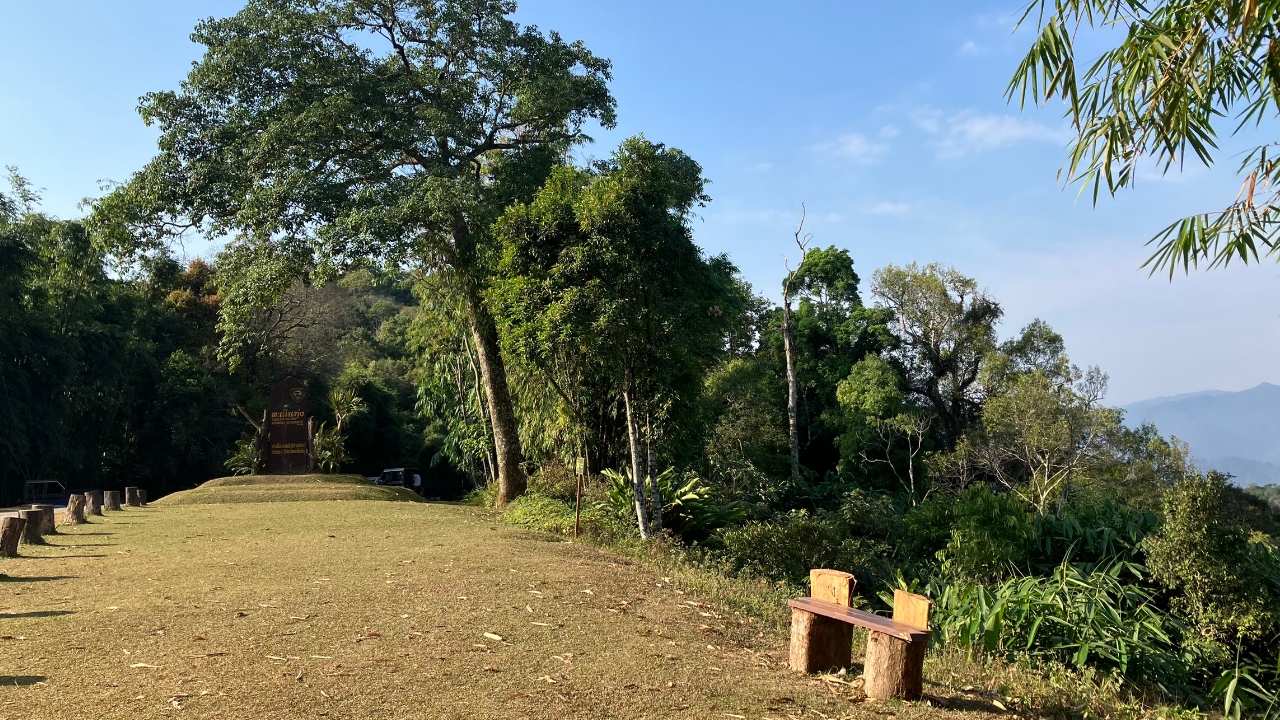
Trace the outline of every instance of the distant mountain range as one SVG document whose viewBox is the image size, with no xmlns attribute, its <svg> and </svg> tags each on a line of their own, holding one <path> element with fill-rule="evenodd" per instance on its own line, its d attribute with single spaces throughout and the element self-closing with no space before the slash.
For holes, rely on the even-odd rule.
<svg viewBox="0 0 1280 720">
<path fill-rule="evenodd" d="M 1253 389 L 1237 392 L 1209 391 L 1177 395 L 1138 402 L 1123 407 L 1128 425 L 1136 426 L 1144 422 L 1153 423 L 1164 437 L 1175 436 L 1188 444 L 1201 469 L 1214 469 L 1234 475 L 1236 483 L 1243 485 L 1280 483 L 1280 386 L 1264 382 Z"/>
</svg>

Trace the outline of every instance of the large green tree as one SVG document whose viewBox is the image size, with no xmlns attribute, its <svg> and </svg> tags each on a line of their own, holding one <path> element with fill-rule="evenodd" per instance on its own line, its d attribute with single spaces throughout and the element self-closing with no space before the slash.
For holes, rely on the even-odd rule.
<svg viewBox="0 0 1280 720">
<path fill-rule="evenodd" d="M 1080 181 L 1096 200 L 1103 187 L 1110 193 L 1134 185 L 1140 165 L 1149 163 L 1166 172 L 1190 160 L 1212 165 L 1221 135 L 1271 123 L 1280 112 L 1280 4 L 1248 0 L 1032 0 L 1021 23 L 1037 25 L 1037 36 L 1006 91 L 1010 100 L 1039 103 L 1061 97 L 1075 132 L 1062 173 L 1067 181 Z M 1222 210 L 1195 214 L 1172 223 L 1152 239 L 1157 248 L 1147 262 L 1153 271 L 1187 270 L 1203 262 L 1212 267 L 1237 259 L 1246 263 L 1280 253 L 1280 167 L 1273 142 L 1264 142 L 1243 154 L 1238 173 L 1244 178 L 1238 196 Z M 1104 37 L 1104 49 L 1096 58 L 1077 58 L 1077 47 L 1092 47 L 1096 36 Z"/>
<path fill-rule="evenodd" d="M 1000 305 L 977 285 L 976 281 L 947 266 L 936 264 L 921 266 L 913 263 L 905 267 L 887 266 L 876 271 L 872 288 L 873 295 L 881 305 L 893 312 L 892 330 L 900 342 L 890 355 L 901 369 L 906 388 L 911 396 L 931 409 L 937 419 L 944 445 L 952 445 L 981 415 L 982 386 L 979 375 L 984 361 L 996 347 L 995 325 L 1003 314 Z"/>
<path fill-rule="evenodd" d="M 662 526 L 662 500 L 654 470 L 653 451 L 662 438 L 662 427 L 680 424 L 681 408 L 694 408 L 705 372 L 726 350 L 730 319 L 747 305 L 731 264 L 723 257 L 705 258 L 693 240 L 688 223 L 694 207 L 707 201 L 700 165 L 684 153 L 637 137 L 625 141 L 611 159 L 591 172 L 567 168 L 557 171 L 531 204 L 514 206 L 500 222 L 504 246 L 502 281 L 494 287 L 490 300 L 502 319 L 509 347 L 547 371 L 547 380 L 581 371 L 584 358 L 611 378 L 624 403 L 632 483 L 640 532 L 644 536 Z M 559 386 L 567 404 L 577 406 L 574 394 Z M 652 525 L 646 502 L 646 493 L 651 496 Z"/>
<path fill-rule="evenodd" d="M 299 273 L 368 258 L 420 266 L 452 275 L 469 320 L 483 381 L 496 450 L 500 502 L 510 501 L 526 487 L 520 441 L 495 326 L 481 299 L 490 273 L 489 226 L 513 197 L 537 187 L 554 158 L 585 138 L 583 125 L 593 119 L 609 127 L 614 122 L 614 102 L 606 87 L 610 65 L 581 46 L 510 20 L 516 4 L 508 0 L 253 0 L 232 18 L 202 21 L 191 37 L 206 50 L 178 91 L 150 93 L 140 103 L 144 120 L 160 127 L 159 156 L 103 206 L 106 215 L 120 219 L 121 238 L 148 237 L 143 228 L 164 232 L 198 226 L 210 234 L 236 235 L 238 244 L 279 248 L 266 253 L 283 272 Z M 276 299 L 247 293 L 246 297 L 265 304 Z"/>
</svg>

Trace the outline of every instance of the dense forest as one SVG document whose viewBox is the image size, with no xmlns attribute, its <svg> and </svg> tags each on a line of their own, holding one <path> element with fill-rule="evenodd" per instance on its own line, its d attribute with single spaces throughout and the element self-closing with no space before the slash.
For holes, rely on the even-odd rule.
<svg viewBox="0 0 1280 720">
<path fill-rule="evenodd" d="M 1130 429 L 1106 403 L 1106 373 L 1072 364 L 1061 336 L 1041 320 L 1001 336 L 1004 309 L 975 276 L 927 262 L 863 270 L 848 250 L 815 242 L 799 217 L 775 286 L 758 292 L 742 279 L 729 256 L 708 256 L 694 241 L 690 221 L 710 199 L 701 166 L 686 153 L 642 136 L 627 139 L 600 161 L 573 162 L 588 123 L 613 126 L 609 63 L 580 45 L 511 22 L 511 3 L 367 3 L 258 0 L 230 19 L 205 21 L 192 37 L 208 50 L 179 90 L 144 96 L 140 112 L 161 131 L 157 158 L 71 221 L 42 214 L 37 190 L 14 170 L 0 206 L 1 489 L 12 502 L 24 480 L 56 476 L 74 487 L 142 484 L 159 494 L 253 467 L 253 438 L 271 386 L 288 375 L 310 384 L 314 413 L 339 445 L 328 468 L 368 474 L 406 464 L 456 479 L 519 525 L 556 531 L 572 530 L 578 459 L 586 470 L 583 531 L 599 540 L 660 537 L 731 573 L 800 585 L 811 567 L 834 567 L 856 574 L 862 603 L 882 608 L 881 592 L 904 584 L 934 599 L 939 642 L 984 655 L 1094 667 L 1144 693 L 1248 713 L 1273 701 L 1280 678 L 1280 522 L 1270 490 L 1246 492 L 1193 466 L 1186 446 L 1148 426 Z M 177 239 L 193 233 L 223 240 L 215 258 L 182 264 L 173 259 Z"/>
</svg>

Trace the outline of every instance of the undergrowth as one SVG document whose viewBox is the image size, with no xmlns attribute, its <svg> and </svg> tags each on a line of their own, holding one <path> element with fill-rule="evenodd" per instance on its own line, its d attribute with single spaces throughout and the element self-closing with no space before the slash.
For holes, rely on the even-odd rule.
<svg viewBox="0 0 1280 720">
<path fill-rule="evenodd" d="M 1008 652 L 1017 643 L 1033 643 L 1040 630 L 1021 623 L 1030 613 L 1014 610 L 1014 602 L 972 595 L 966 598 L 935 598 L 938 619 L 951 618 L 930 650 L 926 666 L 926 700 L 953 709 L 975 709 L 947 694 L 971 695 L 1021 714 L 1068 718 L 1202 718 L 1202 711 L 1170 701 L 1155 687 L 1125 680 L 1130 660 L 1118 657 L 1112 669 L 1074 663 L 1057 652 L 1025 653 Z M 578 541 L 633 559 L 652 569 L 670 582 L 748 620 L 775 647 L 785 643 L 791 618 L 786 600 L 807 594 L 807 588 L 795 582 L 768 578 L 730 555 L 702 545 L 687 545 L 667 533 L 642 542 L 625 519 L 612 511 L 607 501 L 589 492 L 583 501 Z M 536 487 L 500 511 L 504 523 L 569 539 L 574 531 L 574 502 L 539 492 L 556 489 Z M 1086 650 L 1077 639 L 1076 654 L 1123 652 L 1124 639 L 1114 640 L 1111 647 L 1091 642 L 1098 634 L 1111 638 L 1103 618 L 1089 618 L 1089 607 L 1082 607 L 1080 637 L 1091 638 Z M 955 603 L 971 603 L 975 610 L 970 617 L 982 616 L 980 625 L 961 627 Z M 483 488 L 470 498 L 474 504 L 485 505 L 492 494 Z M 1173 661 L 1168 656 L 1135 658 L 1136 664 Z M 858 670 L 862 639 L 857 639 L 854 650 L 854 670 Z M 1061 636 L 1063 628 L 1042 630 Z"/>
</svg>

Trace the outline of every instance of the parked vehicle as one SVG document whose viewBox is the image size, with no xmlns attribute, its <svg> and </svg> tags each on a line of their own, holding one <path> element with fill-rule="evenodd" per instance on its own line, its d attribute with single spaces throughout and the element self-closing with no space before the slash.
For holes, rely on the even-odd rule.
<svg viewBox="0 0 1280 720">
<path fill-rule="evenodd" d="M 66 488 L 60 481 L 47 479 L 25 482 L 23 504 L 41 503 L 64 504 L 69 493 Z"/>
<path fill-rule="evenodd" d="M 415 468 L 392 468 L 384 470 L 374 484 L 386 486 L 399 486 L 411 488 L 418 494 L 423 494 L 423 483 L 421 473 Z"/>
</svg>

